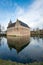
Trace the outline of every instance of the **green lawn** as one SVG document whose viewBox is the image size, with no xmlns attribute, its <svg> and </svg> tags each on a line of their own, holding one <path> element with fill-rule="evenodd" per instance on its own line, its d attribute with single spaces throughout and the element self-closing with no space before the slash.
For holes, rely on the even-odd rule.
<svg viewBox="0 0 43 65">
<path fill-rule="evenodd" d="M 13 62 L 12 61 L 0 60 L 0 65 L 43 65 L 43 62 L 38 62 L 40 63 L 37 62 L 25 64 L 21 63 Z"/>
</svg>

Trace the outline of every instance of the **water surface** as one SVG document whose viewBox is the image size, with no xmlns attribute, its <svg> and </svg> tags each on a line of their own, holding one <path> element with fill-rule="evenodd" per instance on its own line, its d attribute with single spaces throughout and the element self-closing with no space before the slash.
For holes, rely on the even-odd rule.
<svg viewBox="0 0 43 65">
<path fill-rule="evenodd" d="M 43 60 L 43 38 L 37 37 L 5 37 L 7 38 L 3 37 L 0 37 L 0 59 L 9 60 L 23 63 L 28 63 L 36 61 L 38 62 L 42 62 Z"/>
</svg>

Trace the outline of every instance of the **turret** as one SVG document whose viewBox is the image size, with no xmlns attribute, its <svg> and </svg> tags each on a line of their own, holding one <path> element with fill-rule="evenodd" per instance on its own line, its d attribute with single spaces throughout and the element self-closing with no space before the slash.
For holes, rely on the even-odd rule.
<svg viewBox="0 0 43 65">
<path fill-rule="evenodd" d="M 10 22 L 9 21 L 8 25 L 9 27 L 12 23 L 11 19 Z"/>
</svg>

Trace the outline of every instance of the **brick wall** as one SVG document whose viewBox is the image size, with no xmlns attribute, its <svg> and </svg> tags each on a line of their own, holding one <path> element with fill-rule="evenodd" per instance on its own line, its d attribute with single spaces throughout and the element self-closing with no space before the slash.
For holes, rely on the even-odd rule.
<svg viewBox="0 0 43 65">
<path fill-rule="evenodd" d="M 7 31 L 7 35 L 11 35 L 22 36 L 29 35 L 30 37 L 30 28 L 25 27 L 20 25 L 21 24 L 17 25 L 16 23 L 15 27 L 8 28 Z"/>
</svg>

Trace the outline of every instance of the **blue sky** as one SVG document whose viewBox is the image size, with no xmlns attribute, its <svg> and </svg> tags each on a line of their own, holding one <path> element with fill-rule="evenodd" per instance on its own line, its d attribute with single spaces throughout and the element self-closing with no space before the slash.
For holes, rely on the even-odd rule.
<svg viewBox="0 0 43 65">
<path fill-rule="evenodd" d="M 36 27 L 41 28 L 43 28 L 43 0 L 0 0 L 0 24 L 5 27 L 6 30 L 8 24 L 11 18 L 12 22 L 14 22 L 18 19 L 17 18 L 22 21 L 26 23 L 32 28 L 38 28 Z"/>
</svg>

